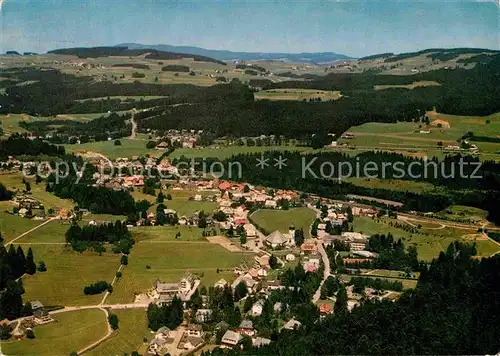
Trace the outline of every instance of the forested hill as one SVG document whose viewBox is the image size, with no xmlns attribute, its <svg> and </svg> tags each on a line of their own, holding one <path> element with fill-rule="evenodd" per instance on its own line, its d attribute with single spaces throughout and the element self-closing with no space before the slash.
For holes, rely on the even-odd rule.
<svg viewBox="0 0 500 356">
<path fill-rule="evenodd" d="M 173 60 L 187 58 L 192 58 L 196 61 L 217 63 L 222 65 L 226 65 L 226 63 L 206 56 L 173 52 L 168 52 L 149 48 L 135 49 L 130 49 L 127 47 L 90 47 L 88 48 L 83 47 L 77 48 L 58 49 L 50 51 L 47 53 L 65 55 L 73 55 L 82 58 L 93 58 L 113 56 L 128 57 L 134 57 L 144 55 L 146 59 L 161 60 Z"/>
<path fill-rule="evenodd" d="M 310 63 L 321 63 L 330 62 L 338 60 L 351 59 L 349 56 L 332 52 L 295 53 L 280 53 L 258 52 L 236 52 L 225 50 L 214 50 L 191 46 L 155 45 L 145 45 L 134 43 L 124 43 L 117 46 L 126 46 L 132 49 L 139 49 L 150 48 L 161 51 L 176 52 L 180 52 L 211 57 L 216 59 L 229 61 L 234 60 L 246 61 L 261 60 L 283 60 L 295 62 Z"/>
<path fill-rule="evenodd" d="M 500 314 L 500 255 L 479 261 L 471 257 L 473 249 L 455 242 L 433 262 L 428 270 L 422 272 L 416 289 L 404 293 L 398 301 L 370 301 L 350 312 L 343 312 L 294 331 L 283 329 L 281 333 L 273 336 L 274 342 L 259 349 L 253 348 L 242 351 L 225 351 L 218 349 L 211 351 L 211 355 L 233 354 L 264 355 L 368 355 L 495 354 L 500 350 L 500 330 L 499 326 Z"/>
<path fill-rule="evenodd" d="M 387 63 L 407 59 L 424 55 L 434 60 L 448 61 L 459 58 L 462 55 L 471 55 L 475 56 L 483 54 L 491 54 L 500 53 L 500 51 L 488 49 L 472 48 L 453 48 L 449 49 L 439 48 L 432 48 L 420 51 L 396 54 L 394 53 L 383 53 L 366 56 L 358 59 L 361 61 L 374 60 L 382 60 Z"/>
</svg>

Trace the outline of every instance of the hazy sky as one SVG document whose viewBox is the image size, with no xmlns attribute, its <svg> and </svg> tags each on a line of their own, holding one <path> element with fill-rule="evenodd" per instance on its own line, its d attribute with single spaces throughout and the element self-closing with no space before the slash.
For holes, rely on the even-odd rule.
<svg viewBox="0 0 500 356">
<path fill-rule="evenodd" d="M 381 0 L 348 0 L 344 1 L 310 0 L 293 1 L 254 0 L 250 1 L 182 0 L 0 0 L 0 52 L 11 50 L 44 52 L 48 50 L 63 47 L 113 45 L 125 42 L 149 44 L 191 45 L 214 49 L 224 49 L 236 51 L 311 52 L 330 51 L 355 56 L 361 56 L 384 52 L 405 52 L 434 47 L 475 47 L 500 49 L 500 15 L 499 8 L 495 1 L 435 0 L 421 1 Z"/>
</svg>

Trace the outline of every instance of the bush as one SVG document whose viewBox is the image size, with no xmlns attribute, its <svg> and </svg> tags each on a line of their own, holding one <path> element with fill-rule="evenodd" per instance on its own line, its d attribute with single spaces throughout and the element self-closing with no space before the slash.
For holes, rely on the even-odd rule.
<svg viewBox="0 0 500 356">
<path fill-rule="evenodd" d="M 157 143 L 154 141 L 148 141 L 146 144 L 146 148 L 148 149 L 152 149 L 156 147 Z"/>
<path fill-rule="evenodd" d="M 117 272 L 116 274 L 116 278 L 121 278 L 122 276 L 122 272 Z"/>
<path fill-rule="evenodd" d="M 93 295 L 102 293 L 110 287 L 112 288 L 110 284 L 108 282 L 104 281 L 99 281 L 95 283 L 85 287 L 84 290 L 84 294 L 87 295 Z"/>
<path fill-rule="evenodd" d="M 151 269 L 151 266 L 150 265 L 146 265 L 146 269 L 149 269 L 147 270 Z"/>
<path fill-rule="evenodd" d="M 162 68 L 162 71 L 179 72 L 190 72 L 190 68 L 188 66 L 180 65 L 167 65 Z"/>
<path fill-rule="evenodd" d="M 114 143 L 115 146 L 121 146 L 121 141 L 119 140 L 115 140 Z"/>
<path fill-rule="evenodd" d="M 32 329 L 28 329 L 26 332 L 26 337 L 29 339 L 35 339 L 35 334 L 33 330 Z"/>
<path fill-rule="evenodd" d="M 46 265 L 45 265 L 44 261 L 39 261 L 39 265 L 38 265 L 37 269 L 39 272 L 43 272 L 47 271 Z"/>
<path fill-rule="evenodd" d="M 109 314 L 108 321 L 110 325 L 113 330 L 117 330 L 119 327 L 119 319 L 117 315 L 113 314 Z"/>
<path fill-rule="evenodd" d="M 0 325 L 0 340 L 8 340 L 11 336 L 12 328 L 7 325 Z"/>
<path fill-rule="evenodd" d="M 121 258 L 121 264 L 124 265 L 128 265 L 128 256 L 124 255 Z"/>
<path fill-rule="evenodd" d="M 132 75 L 133 78 L 145 78 L 146 75 L 144 73 L 134 72 Z"/>
</svg>

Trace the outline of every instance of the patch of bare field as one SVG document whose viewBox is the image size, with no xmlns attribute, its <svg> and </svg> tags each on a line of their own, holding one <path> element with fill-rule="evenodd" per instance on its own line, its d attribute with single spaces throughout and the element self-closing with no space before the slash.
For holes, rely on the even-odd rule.
<svg viewBox="0 0 500 356">
<path fill-rule="evenodd" d="M 437 82 L 433 81 L 419 81 L 415 82 L 411 83 L 413 84 L 401 85 L 375 85 L 374 88 L 376 90 L 381 90 L 393 88 L 399 88 L 410 89 L 410 90 L 418 87 L 437 86 L 441 86 L 441 84 Z"/>
<path fill-rule="evenodd" d="M 231 252 L 240 252 L 242 251 L 239 247 L 234 245 L 227 237 L 218 235 L 220 236 L 214 236 L 206 237 L 206 238 L 210 243 L 217 244 L 221 246 L 227 250 Z"/>
</svg>

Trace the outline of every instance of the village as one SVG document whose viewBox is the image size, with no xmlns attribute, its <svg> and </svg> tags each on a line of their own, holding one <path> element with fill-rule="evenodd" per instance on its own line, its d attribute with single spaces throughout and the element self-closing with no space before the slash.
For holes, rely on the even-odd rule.
<svg viewBox="0 0 500 356">
<path fill-rule="evenodd" d="M 206 239 L 231 251 L 250 251 L 255 254 L 253 264 L 232 268 L 235 279 L 231 282 L 221 279 L 208 289 L 230 289 L 232 294 L 244 292 L 238 302 L 241 310 L 248 299 L 251 303 L 238 325 L 231 327 L 225 322 L 213 323 L 214 310 L 210 306 L 206 285 L 201 288 L 200 278 L 188 271 L 177 283 L 158 281 L 148 290 L 136 295 L 132 307 L 146 306 L 152 303 L 160 306 L 169 305 L 174 298 L 180 298 L 185 309 L 184 321 L 178 329 L 172 330 L 164 326 L 157 330 L 148 347 L 148 354 L 161 355 L 167 352 L 174 355 L 197 350 L 207 345 L 219 344 L 224 347 L 238 347 L 244 339 L 249 338 L 255 347 L 271 343 L 269 332 L 261 333 L 255 323 L 262 314 L 267 300 L 275 299 L 274 292 L 280 293 L 294 287 L 286 286 L 281 279 L 286 270 L 300 268 L 305 273 L 317 274 L 321 280 L 312 298 L 313 303 L 323 300 L 318 306 L 322 317 L 332 313 L 336 295 L 325 296 L 322 290 L 323 283 L 330 278 L 347 285 L 348 306 L 349 310 L 357 306 L 362 298 L 380 298 L 397 296 L 396 292 L 377 293 L 373 288 L 366 288 L 360 293 L 353 292 L 353 286 L 330 270 L 331 258 L 324 249 L 333 249 L 336 242 L 348 247 L 343 257 L 345 263 L 356 263 L 373 259 L 377 255 L 365 250 L 369 235 L 348 230 L 350 219 L 359 216 L 374 217 L 379 210 L 343 204 L 289 190 L 270 189 L 249 184 L 196 177 L 179 177 L 179 172 L 166 158 L 156 165 L 153 160 L 146 162 L 156 169 L 165 169 L 178 179 L 159 180 L 160 191 L 175 193 L 186 192 L 185 203 L 209 201 L 216 204 L 214 211 L 196 212 L 190 215 L 181 215 L 173 208 L 164 208 L 162 214 L 176 218 L 168 220 L 170 224 L 181 226 L 202 226 L 208 231 L 218 231 L 217 235 L 207 234 Z M 294 220 L 290 220 L 286 231 L 267 231 L 256 223 L 251 216 L 258 211 L 286 211 L 290 209 L 306 209 L 315 213 L 310 225 L 296 228 Z M 30 196 L 30 190 L 26 181 L 26 189 L 17 192 L 12 199 L 13 212 L 25 218 L 44 219 L 50 217 L 68 221 L 68 225 L 77 212 L 71 209 L 45 211 L 43 204 Z M 114 177 L 95 173 L 96 185 L 130 190 L 143 189 L 147 178 L 138 174 Z M 33 316 L 25 319 L 14 330 L 13 337 L 22 338 L 33 326 L 51 322 L 52 318 L 39 301 L 32 301 Z M 272 311 L 279 320 L 280 328 L 294 330 L 302 325 L 289 306 L 280 300 L 273 302 Z M 129 223 L 128 228 L 155 226 L 162 224 L 156 211 L 147 213 L 133 225 Z M 118 158 L 112 163 L 123 164 L 125 168 L 132 162 Z M 202 303 L 195 308 L 192 303 L 193 296 L 201 298 Z M 78 213 L 89 214 L 87 209 L 78 209 Z M 93 162 L 98 167 L 105 162 L 98 160 Z M 101 223 L 91 220 L 89 224 Z"/>
</svg>

